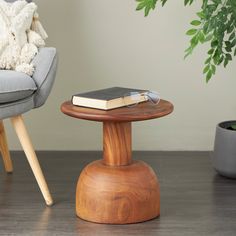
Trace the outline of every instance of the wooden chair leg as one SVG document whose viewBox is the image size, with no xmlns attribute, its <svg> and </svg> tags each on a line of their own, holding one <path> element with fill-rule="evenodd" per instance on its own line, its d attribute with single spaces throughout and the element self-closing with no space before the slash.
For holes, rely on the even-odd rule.
<svg viewBox="0 0 236 236">
<path fill-rule="evenodd" d="M 50 206 L 53 204 L 53 201 L 46 182 L 40 166 L 37 157 L 30 139 L 25 126 L 23 119 L 21 115 L 18 116 L 10 118 L 19 139 L 21 143 L 23 149 L 34 174 L 47 205 Z"/>
<path fill-rule="evenodd" d="M 0 120 L 0 148 L 6 172 L 8 173 L 12 173 L 13 171 L 13 167 L 9 151 L 7 141 L 6 135 L 4 127 L 3 121 Z"/>
</svg>

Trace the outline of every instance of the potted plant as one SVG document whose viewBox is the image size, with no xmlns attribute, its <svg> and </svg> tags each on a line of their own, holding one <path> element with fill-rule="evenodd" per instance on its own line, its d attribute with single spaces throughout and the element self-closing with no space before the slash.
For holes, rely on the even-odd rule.
<svg viewBox="0 0 236 236">
<path fill-rule="evenodd" d="M 201 9 L 196 14 L 196 19 L 191 20 L 191 28 L 185 33 L 191 37 L 189 46 L 185 51 L 185 57 L 189 56 L 198 45 L 208 43 L 209 47 L 206 60 L 204 62 L 203 74 L 205 75 L 206 82 L 209 82 L 212 77 L 216 72 L 216 67 L 222 64 L 226 67 L 236 54 L 236 0 L 202 0 Z M 213 157 L 213 164 L 216 170 L 222 175 L 229 177 L 236 178 L 236 121 L 226 121 L 217 125 Z M 154 10 L 159 2 L 163 6 L 169 1 L 165 0 L 136 0 L 138 4 L 136 10 L 144 10 L 145 17 L 146 15 L 147 17 L 151 10 Z M 193 4 L 195 0 L 184 0 L 185 6 Z"/>
<path fill-rule="evenodd" d="M 236 121 L 226 121 L 218 124 L 216 128 L 216 134 L 214 147 L 213 160 L 213 165 L 214 167 L 221 175 L 232 178 L 236 178 Z"/>
</svg>

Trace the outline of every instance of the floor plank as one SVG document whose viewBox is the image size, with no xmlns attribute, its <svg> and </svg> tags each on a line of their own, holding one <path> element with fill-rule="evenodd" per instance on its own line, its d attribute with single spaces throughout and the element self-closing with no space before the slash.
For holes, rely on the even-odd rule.
<svg viewBox="0 0 236 236">
<path fill-rule="evenodd" d="M 227 179 L 216 174 L 211 165 L 210 153 L 206 152 L 134 152 L 134 159 L 140 159 L 145 161 L 152 166 L 158 176 L 161 187 L 161 217 L 144 223 L 119 226 L 115 225 L 102 225 L 83 221 L 75 216 L 75 188 L 78 176 L 85 165 L 96 159 L 100 158 L 102 154 L 99 152 L 71 152 L 38 152 L 38 156 L 48 182 L 51 191 L 55 201 L 55 205 L 51 208 L 45 206 L 37 185 L 29 166 L 22 152 L 13 152 L 12 156 L 14 167 L 14 173 L 11 175 L 4 174 L 2 162 L 0 162 L 0 235 L 78 235 L 82 236 L 131 235 L 185 236 L 194 235 L 236 236 L 236 180 Z"/>
</svg>

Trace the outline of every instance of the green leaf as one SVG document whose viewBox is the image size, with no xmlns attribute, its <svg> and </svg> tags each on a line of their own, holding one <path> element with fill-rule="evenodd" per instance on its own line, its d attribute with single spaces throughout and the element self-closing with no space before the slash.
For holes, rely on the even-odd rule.
<svg viewBox="0 0 236 236">
<path fill-rule="evenodd" d="M 228 26 L 227 33 L 229 34 L 233 32 L 235 26 L 234 25 L 233 23 L 229 28 Z"/>
<path fill-rule="evenodd" d="M 189 48 L 185 50 L 186 54 L 185 53 L 184 59 L 185 59 L 190 55 L 192 54 L 193 48 L 190 46 Z"/>
<path fill-rule="evenodd" d="M 229 60 L 226 58 L 225 58 L 224 62 L 224 66 L 225 68 L 228 64 Z"/>
<path fill-rule="evenodd" d="M 189 4 L 190 6 L 193 2 L 193 0 L 184 0 L 184 4 L 185 6 Z"/>
<path fill-rule="evenodd" d="M 205 42 L 207 42 L 211 40 L 212 40 L 213 35 L 209 35 L 205 37 Z"/>
<path fill-rule="evenodd" d="M 187 31 L 186 34 L 190 36 L 196 34 L 197 30 L 198 29 L 191 29 Z"/>
<path fill-rule="evenodd" d="M 227 47 L 231 47 L 231 45 L 230 41 L 225 41 L 226 48 Z"/>
<path fill-rule="evenodd" d="M 201 32 L 199 32 L 198 38 L 201 43 L 204 43 L 205 41 L 205 37 L 203 33 Z"/>
<path fill-rule="evenodd" d="M 211 47 L 213 47 L 213 48 L 218 46 L 218 40 L 213 40 L 211 43 Z"/>
<path fill-rule="evenodd" d="M 226 54 L 226 56 L 227 60 L 232 61 L 232 57 L 231 54 Z"/>
<path fill-rule="evenodd" d="M 215 74 L 216 70 L 216 66 L 215 65 L 211 65 L 212 74 Z"/>
<path fill-rule="evenodd" d="M 203 72 L 204 74 L 209 71 L 210 65 L 208 65 L 204 68 Z"/>
<path fill-rule="evenodd" d="M 212 55 L 214 51 L 214 49 L 212 47 L 208 52 L 209 55 Z"/>
<path fill-rule="evenodd" d="M 234 32 L 230 35 L 229 39 L 230 41 L 234 39 L 235 39 L 235 32 Z"/>
<path fill-rule="evenodd" d="M 151 9 L 155 9 L 155 8 L 157 1 L 158 0 L 135 0 L 139 3 L 138 4 L 136 8 L 137 11 L 140 10 L 144 9 L 144 14 L 146 17 L 149 13 Z M 165 1 L 167 0 L 163 0 L 161 1 Z"/>
<path fill-rule="evenodd" d="M 190 40 L 191 46 L 192 48 L 196 47 L 196 46 L 198 43 L 198 38 L 196 34 L 191 40 L 191 42 Z"/>
<path fill-rule="evenodd" d="M 235 37 L 231 43 L 231 47 L 234 47 L 236 44 L 236 39 Z"/>
<path fill-rule="evenodd" d="M 151 7 L 150 6 L 146 6 L 145 9 L 145 17 L 148 16 L 149 12 L 151 9 Z"/>
<path fill-rule="evenodd" d="M 224 58 L 224 56 L 221 56 L 218 62 L 218 66 L 219 65 L 223 62 Z"/>
<path fill-rule="evenodd" d="M 197 20 L 193 20 L 190 24 L 194 26 L 199 26 L 201 23 L 201 21 Z"/>
<path fill-rule="evenodd" d="M 162 0 L 162 6 L 164 6 L 167 1 L 168 0 Z"/>
<path fill-rule="evenodd" d="M 225 47 L 225 50 L 228 52 L 232 52 L 232 48 L 230 47 Z"/>
<path fill-rule="evenodd" d="M 141 2 L 141 4 L 140 2 L 136 8 L 136 10 L 140 10 L 144 8 L 146 6 L 144 2 Z"/>
<path fill-rule="evenodd" d="M 184 5 L 186 6 L 188 4 L 189 0 L 184 0 Z"/>
<path fill-rule="evenodd" d="M 204 19 L 205 17 L 204 13 L 202 12 L 198 12 L 196 13 L 197 15 L 200 19 Z"/>
<path fill-rule="evenodd" d="M 209 70 L 206 76 L 206 82 L 209 82 L 210 78 L 211 80 L 212 75 L 212 71 L 210 70 Z"/>
<path fill-rule="evenodd" d="M 204 64 L 208 64 L 211 60 L 211 57 L 209 57 L 205 62 Z"/>
</svg>

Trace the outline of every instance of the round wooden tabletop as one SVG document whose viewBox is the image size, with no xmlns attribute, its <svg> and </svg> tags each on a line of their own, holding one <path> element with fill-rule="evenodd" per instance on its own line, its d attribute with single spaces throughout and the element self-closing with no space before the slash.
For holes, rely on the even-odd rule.
<svg viewBox="0 0 236 236">
<path fill-rule="evenodd" d="M 69 116 L 81 119 L 96 121 L 105 122 L 103 121 L 124 122 L 139 121 L 153 119 L 162 117 L 167 115 L 171 113 L 174 109 L 173 105 L 169 102 L 165 100 L 161 100 L 159 104 L 155 106 L 149 102 L 145 102 L 141 103 L 134 107 L 125 107 L 109 110 L 108 111 L 102 110 L 83 107 L 75 106 L 70 101 L 64 102 L 61 106 L 61 111 L 65 114 Z"/>
</svg>

